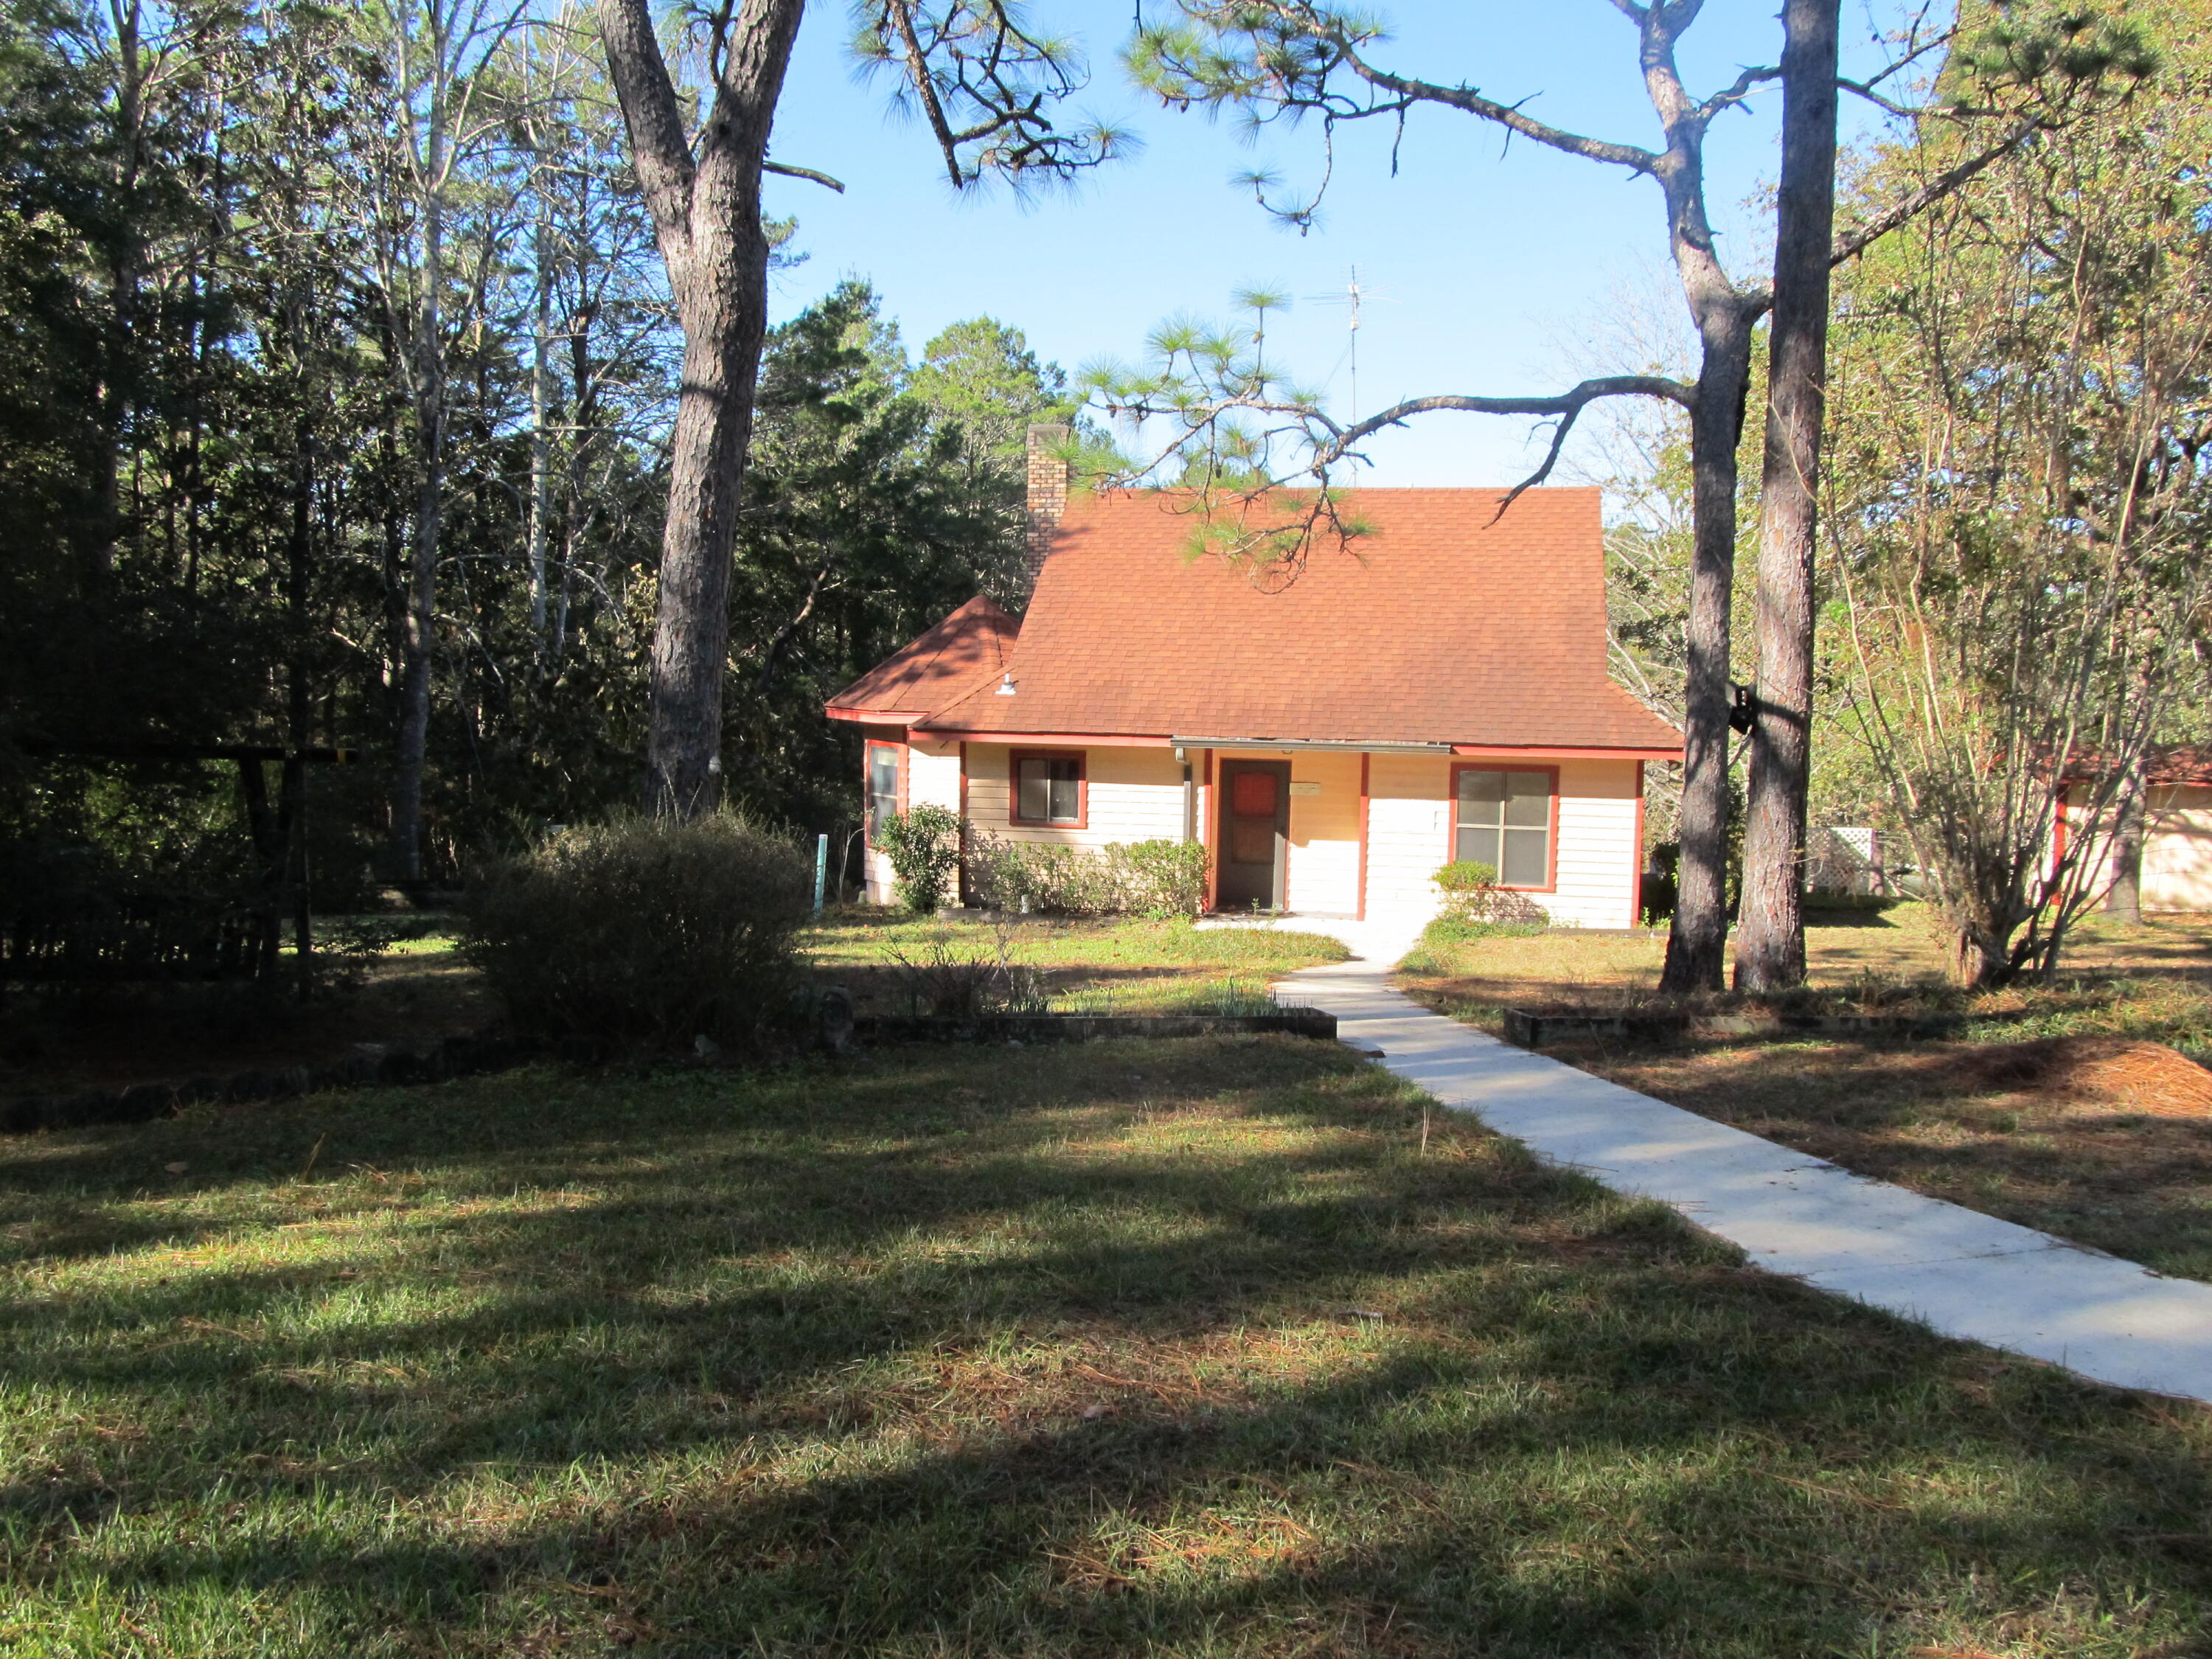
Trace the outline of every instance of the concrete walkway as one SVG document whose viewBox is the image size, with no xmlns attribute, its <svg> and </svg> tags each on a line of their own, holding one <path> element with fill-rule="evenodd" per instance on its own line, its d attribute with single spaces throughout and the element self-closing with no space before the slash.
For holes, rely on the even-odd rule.
<svg viewBox="0 0 2212 1659">
<path fill-rule="evenodd" d="M 1757 1266 L 1929 1324 L 1936 1331 L 2052 1362 L 2100 1382 L 2212 1401 L 2212 1284 L 2161 1277 L 2134 1263 L 1875 1180 L 1620 1087 L 1425 1011 L 1388 985 L 1383 976 L 1413 940 L 1370 925 L 1293 921 L 1287 924 L 1341 937 L 1361 958 L 1296 973 L 1275 986 L 1279 998 L 1336 1013 L 1343 1038 L 1380 1047 L 1389 1070 L 1557 1164 L 1573 1166 L 1617 1190 L 1666 1202 L 1705 1229 L 1741 1246 Z"/>
</svg>

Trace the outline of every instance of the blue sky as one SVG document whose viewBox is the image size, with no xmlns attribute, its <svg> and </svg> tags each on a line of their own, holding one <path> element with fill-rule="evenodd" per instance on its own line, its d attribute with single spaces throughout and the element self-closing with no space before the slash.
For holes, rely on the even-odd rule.
<svg viewBox="0 0 2212 1659">
<path fill-rule="evenodd" d="M 1658 192 L 1653 183 L 1517 140 L 1503 151 L 1497 130 L 1445 110 L 1414 112 L 1392 179 L 1386 130 L 1340 136 L 1335 180 L 1320 227 L 1304 236 L 1279 228 L 1231 178 L 1259 164 L 1275 166 L 1293 183 L 1317 175 L 1318 133 L 1279 130 L 1248 144 L 1231 124 L 1150 107 L 1124 81 L 1115 53 L 1130 25 L 1129 0 L 1034 0 L 1036 21 L 1083 40 L 1093 65 L 1088 106 L 1141 135 L 1143 151 L 1066 193 L 1024 205 L 1000 191 L 956 198 L 925 129 L 888 115 L 884 89 L 858 83 L 844 52 L 844 7 L 818 1 L 807 15 L 774 132 L 773 155 L 842 179 L 844 196 L 793 179 L 769 179 L 769 210 L 798 215 L 804 264 L 778 277 L 775 309 L 787 317 L 848 274 L 872 279 L 913 349 L 949 322 L 985 312 L 1024 330 L 1038 352 L 1072 370 L 1101 357 L 1139 358 L 1147 332 L 1170 315 L 1226 316 L 1232 289 L 1258 284 L 1290 292 L 1297 303 L 1271 330 L 1271 343 L 1305 385 L 1325 384 L 1340 416 L 1350 408 L 1346 307 L 1317 297 L 1342 292 L 1354 266 L 1370 293 L 1359 337 L 1358 401 L 1363 410 L 1418 393 L 1543 392 L 1572 383 L 1588 355 L 1603 356 L 1608 317 L 1624 290 L 1668 294 Z M 1381 9 L 1394 37 L 1377 60 L 1438 81 L 1466 82 L 1557 125 L 1635 143 L 1657 135 L 1636 68 L 1634 30 L 1606 0 L 1401 0 Z M 1466 486 L 1512 482 L 1528 465 L 1528 422 L 1433 414 L 1372 445 L 1374 484 Z M 1723 118 L 1709 141 L 1710 198 L 1733 270 L 1763 268 L 1771 235 L 1753 203 L 1773 169 L 1780 93 L 1770 91 L 1748 113 Z M 1779 51 L 1774 0 L 1711 0 L 1682 47 L 1692 92 L 1708 91 Z M 1865 65 L 1876 14 L 1846 4 L 1846 52 Z"/>
</svg>

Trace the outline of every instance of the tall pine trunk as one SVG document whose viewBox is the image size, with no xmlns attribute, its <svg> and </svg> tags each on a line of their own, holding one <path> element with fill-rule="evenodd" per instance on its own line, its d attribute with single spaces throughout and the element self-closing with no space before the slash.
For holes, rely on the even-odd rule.
<svg viewBox="0 0 2212 1659">
<path fill-rule="evenodd" d="M 1686 647 L 1684 769 L 1677 902 L 1661 981 L 1663 990 L 1684 992 L 1718 988 L 1723 976 L 1729 923 L 1726 884 L 1729 803 L 1729 771 L 1732 605 L 1739 477 L 1738 453 L 1748 386 L 1752 324 L 1743 307 L 1731 296 L 1708 307 L 1700 322 L 1702 358 L 1691 432 L 1694 526 Z"/>
<path fill-rule="evenodd" d="M 759 231 L 757 167 L 748 183 L 734 176 L 709 182 L 710 166 L 702 166 L 701 193 L 709 222 L 695 238 L 678 305 L 684 335 L 683 388 L 675 423 L 653 653 L 646 793 L 648 811 L 688 817 L 716 806 L 720 798 L 723 677 L 727 654 L 729 585 L 745 461 L 752 428 L 755 381 L 766 327 L 767 240 Z M 711 170 L 734 175 L 744 170 L 727 155 L 715 158 Z"/>
<path fill-rule="evenodd" d="M 541 200 L 534 234 L 535 293 L 532 380 L 531 488 L 528 537 L 530 598 L 533 647 L 542 665 L 547 653 L 548 600 L 547 562 L 550 512 L 553 493 L 551 441 L 548 427 L 552 410 L 550 228 Z"/>
<path fill-rule="evenodd" d="M 2142 923 L 2142 881 L 2148 813 L 2147 769 L 2138 766 L 2119 793 L 2111 855 L 2112 878 L 2105 901 L 2105 910 L 2116 920 L 2130 925 Z"/>
<path fill-rule="evenodd" d="M 390 799 L 390 835 L 395 874 L 403 883 L 416 884 L 422 879 L 422 806 L 430 708 L 430 678 L 435 643 L 436 581 L 445 479 L 446 386 L 441 312 L 443 203 L 435 189 L 425 195 L 422 290 L 417 304 L 413 394 L 416 453 L 416 498 L 411 529 L 403 635 L 404 653 L 395 766 Z M 442 167 L 443 131 L 434 125 L 430 145 L 434 179 Z"/>
<path fill-rule="evenodd" d="M 1801 985 L 1807 976 L 1802 903 L 1809 786 L 1818 473 L 1823 422 L 1836 155 L 1838 0 L 1785 0 L 1784 101 L 1768 408 L 1762 471 L 1762 520 L 1756 611 L 1759 654 L 1746 827 L 1742 913 L 1737 944 L 1735 980 L 1739 990 L 1769 991 Z"/>
<path fill-rule="evenodd" d="M 645 793 L 648 811 L 686 817 L 714 807 L 720 797 L 723 678 L 727 653 L 727 594 L 766 315 L 768 240 L 760 223 L 760 183 L 775 109 L 803 10 L 802 0 L 744 0 L 717 26 L 714 90 L 694 149 L 644 0 L 598 0 L 602 40 L 623 110 L 639 183 L 653 219 L 684 339 L 682 387 L 673 435 L 653 644 Z"/>
</svg>

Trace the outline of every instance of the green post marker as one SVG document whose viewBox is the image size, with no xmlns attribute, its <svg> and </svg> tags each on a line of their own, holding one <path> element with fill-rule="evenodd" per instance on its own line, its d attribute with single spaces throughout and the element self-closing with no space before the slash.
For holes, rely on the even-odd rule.
<svg viewBox="0 0 2212 1659">
<path fill-rule="evenodd" d="M 813 909 L 818 913 L 823 907 L 827 854 L 829 837 L 825 832 L 817 836 L 817 859 L 814 882 Z"/>
</svg>

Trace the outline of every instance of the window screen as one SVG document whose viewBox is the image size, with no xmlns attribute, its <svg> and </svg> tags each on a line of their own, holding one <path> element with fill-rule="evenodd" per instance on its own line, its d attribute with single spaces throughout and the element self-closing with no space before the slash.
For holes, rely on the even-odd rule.
<svg viewBox="0 0 2212 1659">
<path fill-rule="evenodd" d="M 883 823 L 898 811 L 898 750 L 892 746 L 878 744 L 868 748 L 867 811 L 868 841 L 872 845 L 878 841 Z"/>
<path fill-rule="evenodd" d="M 1467 769 L 1458 774 L 1456 860 L 1485 862 L 1497 870 L 1502 885 L 1540 888 L 1549 884 L 1552 775 L 1544 772 Z"/>
<path fill-rule="evenodd" d="M 1082 761 L 1076 757 L 1023 757 L 1018 761 L 1018 795 L 1015 817 L 1029 823 L 1077 824 L 1081 818 Z"/>
</svg>

